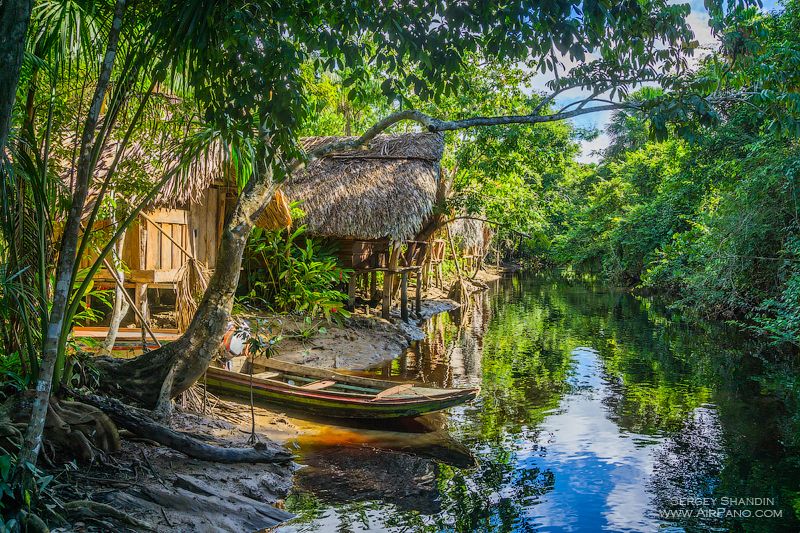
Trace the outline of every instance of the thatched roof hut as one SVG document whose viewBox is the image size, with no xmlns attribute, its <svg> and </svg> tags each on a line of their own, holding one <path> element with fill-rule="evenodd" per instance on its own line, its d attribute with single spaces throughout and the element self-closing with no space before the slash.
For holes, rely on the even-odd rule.
<svg viewBox="0 0 800 533">
<path fill-rule="evenodd" d="M 147 205 L 145 210 L 164 209 L 203 209 L 212 188 L 217 189 L 221 195 L 233 196 L 236 192 L 233 177 L 220 144 L 216 143 L 207 149 L 168 181 Z M 148 148 L 137 142 L 131 142 L 118 162 L 115 181 L 120 185 L 116 192 L 132 204 L 137 202 L 137 196 L 180 163 L 180 153 L 174 142 L 161 143 L 157 146 Z M 114 161 L 122 143 L 116 140 L 107 142 L 101 153 L 95 168 L 95 182 L 91 184 L 89 195 L 84 209 L 87 216 L 93 207 L 100 185 Z M 269 229 L 277 229 L 291 225 L 291 220 L 288 203 L 283 195 L 279 193 L 264 210 L 256 225 Z M 62 157 L 55 159 L 57 170 L 65 187 L 72 189 L 74 185 L 76 169 L 71 157 L 63 155 L 68 152 L 77 153 L 77 147 L 70 143 L 62 143 Z M 225 213 L 221 212 L 217 215 L 223 218 Z"/>
<path fill-rule="evenodd" d="M 450 232 L 454 239 L 463 247 L 470 247 L 483 246 L 484 242 L 484 222 L 475 218 L 467 218 L 466 215 L 464 217 L 455 219 L 450 225 Z"/>
<path fill-rule="evenodd" d="M 223 158 L 218 152 L 220 148 L 212 147 L 167 182 L 148 205 L 148 209 L 163 208 L 184 208 L 202 201 L 206 191 L 213 185 L 221 185 L 229 182 Z M 136 196 L 158 181 L 167 172 L 176 166 L 180 161 L 180 156 L 174 143 L 162 144 L 156 147 L 148 147 L 136 142 L 130 142 L 117 164 L 115 181 L 117 185 L 116 190 L 131 203 L 136 203 Z M 77 154 L 79 147 L 70 140 L 63 143 L 54 159 L 57 171 L 64 186 L 69 189 L 73 188 L 76 178 Z M 110 140 L 105 145 L 99 156 L 95 169 L 94 181 L 90 186 L 87 208 L 92 205 L 102 181 L 111 167 L 121 147 L 121 140 Z"/>
<path fill-rule="evenodd" d="M 290 201 L 299 201 L 306 216 L 303 221 L 313 234 L 341 239 L 366 240 L 404 240 L 413 238 L 433 213 L 440 176 L 440 163 L 444 146 L 443 135 L 427 133 L 380 135 L 364 148 L 328 156 L 311 162 L 304 170 L 295 174 L 281 187 Z M 303 140 L 304 149 L 309 150 L 344 139 L 340 137 L 316 137 Z"/>
</svg>

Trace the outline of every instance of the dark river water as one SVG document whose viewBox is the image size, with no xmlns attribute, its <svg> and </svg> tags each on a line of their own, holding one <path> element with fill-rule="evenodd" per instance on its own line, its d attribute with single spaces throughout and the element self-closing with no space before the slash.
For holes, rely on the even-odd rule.
<svg viewBox="0 0 800 533">
<path fill-rule="evenodd" d="M 650 299 L 635 297 L 592 281 L 550 274 L 515 276 L 501 280 L 465 310 L 437 316 L 426 325 L 427 338 L 399 358 L 370 373 L 387 377 L 420 380 L 442 386 L 481 385 L 482 393 L 474 403 L 392 427 L 323 426 L 314 438 L 299 438 L 294 444 L 303 464 L 286 507 L 299 517 L 278 531 L 764 531 L 800 531 L 800 365 L 796 355 L 779 353 L 722 324 L 689 322 Z"/>
</svg>

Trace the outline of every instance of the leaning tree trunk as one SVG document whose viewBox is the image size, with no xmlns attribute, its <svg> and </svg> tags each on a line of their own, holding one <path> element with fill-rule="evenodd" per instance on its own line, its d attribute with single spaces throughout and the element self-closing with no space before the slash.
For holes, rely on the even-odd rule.
<svg viewBox="0 0 800 533">
<path fill-rule="evenodd" d="M 97 364 L 101 374 L 101 386 L 132 398 L 151 408 L 164 409 L 164 402 L 170 400 L 188 389 L 203 375 L 220 346 L 224 335 L 229 326 L 234 296 L 239 280 L 243 254 L 250 233 L 255 221 L 274 195 L 275 186 L 268 177 L 258 181 L 242 194 L 224 228 L 213 274 L 203 298 L 191 323 L 184 334 L 178 339 L 160 348 L 132 359 L 98 358 Z"/>
<path fill-rule="evenodd" d="M 116 244 L 114 252 L 115 256 L 113 265 L 116 271 L 116 277 L 120 280 L 120 284 L 115 284 L 115 292 L 114 303 L 108 329 L 107 335 L 100 345 L 101 351 L 111 353 L 116 340 L 121 322 L 124 317 L 127 313 L 130 307 L 127 299 L 124 294 L 124 270 L 118 266 L 121 264 L 125 238 L 125 233 L 123 233 Z M 112 223 L 116 222 L 112 218 Z"/>
<path fill-rule="evenodd" d="M 2 0 L 0 6 L 0 153 L 5 148 L 11 124 L 12 113 L 19 80 L 25 46 L 25 39 L 30 19 L 32 6 L 32 0 Z"/>
<path fill-rule="evenodd" d="M 106 94 L 115 60 L 126 0 L 116 0 L 114 15 L 100 74 L 91 105 L 83 129 L 75 190 L 61 239 L 52 304 L 43 345 L 42 361 L 36 385 L 30 419 L 18 460 L 18 475 L 29 476 L 23 465 L 35 464 L 42 444 L 42 436 L 49 404 L 53 378 L 58 357 L 59 345 L 73 282 L 72 273 L 75 265 L 82 213 L 88 193 L 92 167 L 92 146 L 100 116 L 101 106 Z"/>
</svg>

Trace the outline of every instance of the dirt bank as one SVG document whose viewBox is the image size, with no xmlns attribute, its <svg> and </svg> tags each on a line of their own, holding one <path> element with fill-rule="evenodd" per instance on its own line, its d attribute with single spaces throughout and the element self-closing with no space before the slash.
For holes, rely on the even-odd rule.
<svg viewBox="0 0 800 533">
<path fill-rule="evenodd" d="M 394 309 L 391 314 L 391 320 L 386 320 L 372 314 L 368 316 L 363 309 L 358 309 L 342 325 L 330 324 L 321 324 L 321 329 L 309 334 L 309 325 L 303 321 L 285 317 L 269 317 L 271 325 L 282 333 L 283 339 L 278 345 L 275 357 L 281 360 L 321 368 L 364 370 L 399 356 L 409 347 L 410 343 L 425 338 L 420 323 L 436 314 L 457 308 L 458 303 L 447 299 L 441 291 L 429 292 L 422 302 L 420 317 L 406 323 L 400 320 L 399 311 Z"/>
<path fill-rule="evenodd" d="M 150 525 L 154 531 L 177 532 L 235 532 L 259 530 L 289 518 L 289 514 L 282 510 L 283 502 L 293 482 L 294 464 L 224 464 L 190 459 L 183 454 L 141 438 L 123 434 L 123 450 L 101 463 L 77 467 L 71 464 L 49 472 L 54 475 L 53 488 L 61 501 L 89 500 L 106 504 Z M 172 420 L 172 427 L 219 446 L 244 447 L 250 437 L 249 407 L 228 404 L 227 419 L 177 411 Z M 120 522 L 99 515 L 53 531 L 124 531 L 143 530 L 136 527 L 121 527 Z M 279 434 L 288 438 L 297 431 L 278 415 L 259 418 L 258 440 L 271 446 L 269 436 Z"/>
<path fill-rule="evenodd" d="M 180 453 L 140 438 L 124 438 L 122 451 L 103 464 L 79 469 L 69 467 L 54 473 L 62 500 L 87 499 L 107 504 L 151 525 L 156 531 L 243 531 L 259 529 L 287 516 L 280 514 L 284 499 L 295 482 L 296 465 L 219 464 L 190 459 Z M 420 314 L 407 323 L 400 320 L 399 311 L 394 309 L 388 321 L 376 316 L 374 310 L 358 309 L 342 325 L 314 324 L 284 316 L 259 316 L 283 335 L 276 358 L 317 367 L 359 370 L 372 367 L 401 355 L 412 342 L 423 338 L 422 323 L 433 315 L 459 307 L 442 291 L 435 288 L 425 294 Z M 256 406 L 254 410 L 256 431 L 262 442 L 292 447 L 301 442 L 307 445 L 334 440 L 342 443 L 341 465 L 311 455 L 305 462 L 311 466 L 303 480 L 311 481 L 313 472 L 324 473 L 327 480 L 331 469 L 346 468 L 363 460 L 374 440 L 385 448 L 387 435 L 374 431 L 361 431 L 290 417 L 276 409 L 267 409 Z M 212 412 L 207 416 L 177 410 L 172 422 L 174 428 L 223 446 L 245 446 L 250 436 L 250 406 L 211 399 L 208 405 Z M 123 530 L 118 523 L 97 519 L 75 524 L 64 531 Z M 448 457 L 453 456 L 454 443 L 442 438 L 433 443 L 420 438 L 425 451 L 445 449 Z M 408 495 L 414 500 L 427 494 L 423 483 Z M 481 272 L 477 278 L 484 282 L 496 279 L 501 273 Z M 377 477 L 364 485 L 376 489 L 387 481 Z M 414 466 L 424 474 L 427 463 L 418 459 Z M 343 469 L 338 479 L 342 483 L 349 477 Z M 439 433 L 428 433 L 425 438 L 432 439 Z"/>
</svg>

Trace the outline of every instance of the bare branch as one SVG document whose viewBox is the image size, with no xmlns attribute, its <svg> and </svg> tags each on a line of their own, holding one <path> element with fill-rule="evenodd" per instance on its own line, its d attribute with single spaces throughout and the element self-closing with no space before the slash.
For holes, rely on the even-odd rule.
<svg viewBox="0 0 800 533">
<path fill-rule="evenodd" d="M 387 116 L 368 129 L 365 133 L 358 137 L 328 144 L 307 152 L 305 161 L 297 160 L 288 167 L 289 174 L 299 171 L 313 161 L 331 154 L 356 149 L 367 144 L 377 136 L 397 123 L 408 121 L 415 122 L 421 125 L 429 132 L 437 132 L 452 131 L 477 127 L 518 124 L 534 124 L 554 122 L 564 120 L 591 113 L 635 107 L 632 103 L 610 102 L 604 105 L 544 115 L 534 113 L 525 115 L 489 116 L 491 117 L 478 116 L 465 119 L 447 121 L 435 118 L 418 110 L 403 110 Z"/>
</svg>

